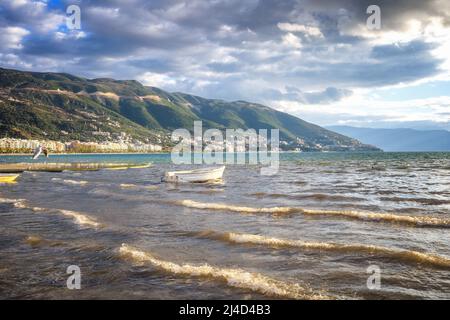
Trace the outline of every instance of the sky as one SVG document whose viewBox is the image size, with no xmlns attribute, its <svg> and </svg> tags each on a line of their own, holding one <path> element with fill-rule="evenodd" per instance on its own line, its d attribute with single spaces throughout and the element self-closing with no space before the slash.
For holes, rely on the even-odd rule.
<svg viewBox="0 0 450 320">
<path fill-rule="evenodd" d="M 368 127 L 409 127 L 423 129 L 450 129 L 450 0 L 398 0 L 394 1 L 336 0 L 323 1 L 311 0 L 127 0 L 58 0 L 0 0 L 0 67 L 36 71 L 66 72 L 90 78 L 106 77 L 118 79 L 135 79 L 146 85 L 213 98 L 258 102 L 320 125 L 348 125 Z M 81 13 L 81 30 L 68 29 L 66 8 L 73 4 L 78 5 Z M 378 5 L 381 11 L 381 28 L 372 30 L 367 25 L 369 5 Z"/>
</svg>

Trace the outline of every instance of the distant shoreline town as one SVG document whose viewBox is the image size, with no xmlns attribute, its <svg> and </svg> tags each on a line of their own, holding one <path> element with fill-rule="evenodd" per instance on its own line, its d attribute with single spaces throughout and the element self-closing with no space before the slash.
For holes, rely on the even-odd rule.
<svg viewBox="0 0 450 320">
<path fill-rule="evenodd" d="M 52 153 L 134 153 L 144 153 L 159 152 L 163 151 L 162 146 L 154 144 L 115 142 L 85 142 L 77 141 L 63 142 L 48 140 L 33 140 L 9 138 L 2 138 L 0 141 L 0 154 L 11 154 L 32 153 L 38 146 L 42 146 Z"/>
</svg>

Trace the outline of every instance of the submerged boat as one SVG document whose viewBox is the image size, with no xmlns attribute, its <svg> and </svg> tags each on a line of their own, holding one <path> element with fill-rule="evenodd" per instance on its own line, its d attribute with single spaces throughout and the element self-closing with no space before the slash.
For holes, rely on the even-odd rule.
<svg viewBox="0 0 450 320">
<path fill-rule="evenodd" d="M 15 182 L 15 180 L 21 175 L 17 174 L 0 174 L 0 183 L 11 183 Z"/>
<path fill-rule="evenodd" d="M 166 172 L 162 180 L 164 182 L 185 182 L 198 183 L 216 181 L 222 179 L 223 174 L 225 169 L 225 166 L 214 168 L 206 168 L 191 170 Z"/>
<path fill-rule="evenodd" d="M 145 164 L 133 165 L 123 166 L 107 168 L 107 170 L 121 170 L 134 169 L 138 169 L 149 168 L 152 164 L 153 163 L 149 163 Z"/>
<path fill-rule="evenodd" d="M 25 171 L 59 172 L 66 171 L 64 170 L 73 171 L 95 171 L 103 169 L 112 169 L 117 168 L 122 169 L 147 167 L 151 164 L 115 163 L 105 163 L 101 162 L 97 163 L 80 162 L 74 163 L 8 163 L 0 164 L 0 173 L 21 173 Z"/>
</svg>

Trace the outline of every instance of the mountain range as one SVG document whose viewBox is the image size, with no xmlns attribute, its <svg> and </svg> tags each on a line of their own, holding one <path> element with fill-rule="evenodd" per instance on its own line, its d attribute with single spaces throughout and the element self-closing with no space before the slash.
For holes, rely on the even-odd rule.
<svg viewBox="0 0 450 320">
<path fill-rule="evenodd" d="M 370 128 L 366 128 L 346 126 L 329 126 L 327 128 L 362 141 L 364 143 L 370 144 L 380 148 L 386 151 L 429 151 L 450 151 L 450 132 L 446 130 L 420 130 L 405 128 L 390 129 Z"/>
<path fill-rule="evenodd" d="M 372 146 L 363 144 L 357 140 L 310 123 L 289 114 L 277 111 L 264 105 L 243 101 L 228 102 L 223 100 L 209 99 L 183 93 L 170 93 L 155 87 L 145 86 L 134 80 L 117 80 L 106 78 L 88 79 L 64 73 L 30 72 L 0 68 L 0 137 L 32 139 L 45 139 L 61 141 L 113 141 L 119 139 L 126 139 L 146 143 L 157 143 L 165 146 L 170 145 L 170 131 L 179 128 L 193 129 L 193 121 L 202 120 L 204 128 L 230 129 L 268 129 L 279 128 L 283 148 L 307 151 L 336 150 L 379 150 Z"/>
</svg>

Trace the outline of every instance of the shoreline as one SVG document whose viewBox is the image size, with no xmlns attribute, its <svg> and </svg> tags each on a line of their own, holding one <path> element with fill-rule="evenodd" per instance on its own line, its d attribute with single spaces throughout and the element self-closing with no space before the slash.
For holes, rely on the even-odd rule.
<svg viewBox="0 0 450 320">
<path fill-rule="evenodd" d="M 140 155 L 161 154 L 168 154 L 171 152 L 151 152 L 147 153 L 135 152 L 112 153 L 102 153 L 96 152 L 98 153 L 53 153 L 49 154 L 49 157 L 53 156 L 68 155 L 72 155 L 76 156 L 81 155 Z M 3 156 L 31 156 L 34 154 L 32 153 L 0 153 L 0 157 Z"/>
<path fill-rule="evenodd" d="M 376 154 L 385 153 L 446 153 L 450 153 L 450 151 L 325 151 L 305 151 L 301 152 L 293 151 L 279 151 L 280 154 L 323 154 L 327 154 L 343 153 L 341 154 L 370 153 Z M 80 156 L 87 155 L 85 156 L 106 155 L 163 155 L 170 154 L 170 151 L 163 152 L 148 152 L 144 153 L 140 152 L 126 152 L 104 153 L 100 152 L 90 153 L 51 153 L 48 157 L 57 156 Z M 8 156 L 12 157 L 17 156 L 32 156 L 32 153 L 0 153 L 0 157 L 4 157 Z"/>
</svg>

